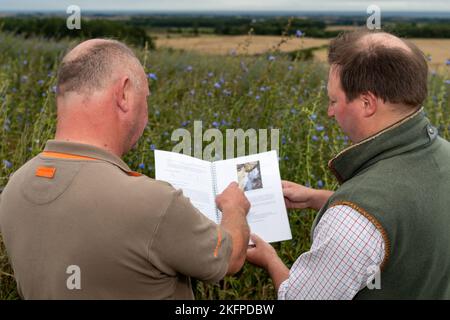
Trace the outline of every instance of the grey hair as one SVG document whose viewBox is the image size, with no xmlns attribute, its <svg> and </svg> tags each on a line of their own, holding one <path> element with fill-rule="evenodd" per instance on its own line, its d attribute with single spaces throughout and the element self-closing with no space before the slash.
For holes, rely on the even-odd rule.
<svg viewBox="0 0 450 320">
<path fill-rule="evenodd" d="M 101 41 L 90 46 L 79 53 L 73 53 L 74 50 L 70 51 L 63 59 L 59 68 L 57 82 L 57 89 L 58 95 L 63 95 L 68 92 L 75 92 L 81 94 L 86 94 L 103 89 L 113 80 L 112 76 L 117 68 L 121 68 L 125 67 L 128 71 L 130 77 L 138 89 L 141 85 L 138 77 L 136 73 L 137 67 L 141 65 L 133 51 L 124 44 L 115 40 L 100 39 Z"/>
</svg>

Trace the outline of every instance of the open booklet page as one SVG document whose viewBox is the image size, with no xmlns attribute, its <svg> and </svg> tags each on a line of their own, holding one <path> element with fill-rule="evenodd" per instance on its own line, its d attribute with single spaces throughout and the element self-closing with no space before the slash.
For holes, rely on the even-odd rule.
<svg viewBox="0 0 450 320">
<path fill-rule="evenodd" d="M 168 182 L 177 189 L 182 189 L 184 194 L 199 211 L 218 224 L 215 201 L 213 190 L 213 185 L 211 167 L 211 163 L 203 160 L 177 153 L 155 150 L 155 165 L 156 179 Z"/>
<path fill-rule="evenodd" d="M 292 238 L 282 191 L 277 155 L 275 151 L 271 151 L 262 153 L 231 159 L 214 162 L 217 187 L 217 192 L 220 193 L 233 181 L 237 182 L 245 193 L 251 204 L 251 208 L 248 214 L 247 219 L 252 233 L 256 234 L 268 242 L 273 242 L 287 240 Z"/>
<path fill-rule="evenodd" d="M 258 154 L 226 160 L 217 161 L 213 163 L 177 153 L 155 150 L 155 163 L 156 179 L 166 181 L 175 187 L 183 190 L 183 194 L 190 199 L 193 205 L 214 222 L 219 223 L 221 218 L 220 213 L 216 208 L 215 201 L 216 194 L 220 194 L 232 181 L 237 182 L 251 203 L 251 208 L 247 216 L 251 232 L 256 234 L 268 242 L 288 240 L 292 238 L 282 192 L 277 156 L 275 151 L 266 152 Z"/>
</svg>

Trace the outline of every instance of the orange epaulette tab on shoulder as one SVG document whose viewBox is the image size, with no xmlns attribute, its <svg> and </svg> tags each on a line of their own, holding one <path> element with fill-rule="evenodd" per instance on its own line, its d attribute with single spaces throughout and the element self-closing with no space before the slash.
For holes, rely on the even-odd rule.
<svg viewBox="0 0 450 320">
<path fill-rule="evenodd" d="M 46 178 L 53 179 L 56 171 L 56 168 L 54 167 L 49 167 L 39 166 L 36 170 L 35 175 L 38 177 L 42 177 Z"/>
<path fill-rule="evenodd" d="M 138 177 L 143 175 L 142 174 L 138 172 L 132 171 L 130 171 L 126 173 L 130 176 Z"/>
</svg>

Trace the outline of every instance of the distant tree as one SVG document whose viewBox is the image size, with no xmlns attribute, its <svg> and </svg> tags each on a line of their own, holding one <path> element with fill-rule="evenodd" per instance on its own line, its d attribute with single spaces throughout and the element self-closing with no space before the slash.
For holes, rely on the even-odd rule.
<svg viewBox="0 0 450 320">
<path fill-rule="evenodd" d="M 66 27 L 66 19 L 58 17 L 48 17 L 44 18 L 32 17 L 6 17 L 0 18 L 0 30 L 23 35 L 26 37 L 35 36 L 41 36 L 45 38 L 61 39 L 62 38 L 78 38 L 83 39 L 101 37 L 115 38 L 133 45 L 143 47 L 146 43 L 150 49 L 154 49 L 154 44 L 151 38 L 142 27 L 129 25 L 123 22 L 104 19 L 82 20 L 82 27 L 79 31 L 78 29 L 70 30 Z"/>
</svg>

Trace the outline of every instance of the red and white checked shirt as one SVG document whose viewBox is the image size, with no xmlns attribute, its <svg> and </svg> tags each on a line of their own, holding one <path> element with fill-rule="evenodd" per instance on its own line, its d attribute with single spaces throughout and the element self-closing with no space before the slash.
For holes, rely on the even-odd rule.
<svg viewBox="0 0 450 320">
<path fill-rule="evenodd" d="M 380 266 L 384 258 L 385 252 L 385 244 L 381 233 L 372 222 L 352 208 L 344 205 L 339 205 L 328 209 L 324 214 L 314 230 L 313 241 L 310 251 L 303 253 L 296 261 L 290 270 L 289 278 L 282 283 L 278 291 L 278 299 L 325 299 L 330 300 L 345 299 L 350 300 L 375 277 L 374 270 Z"/>
</svg>

